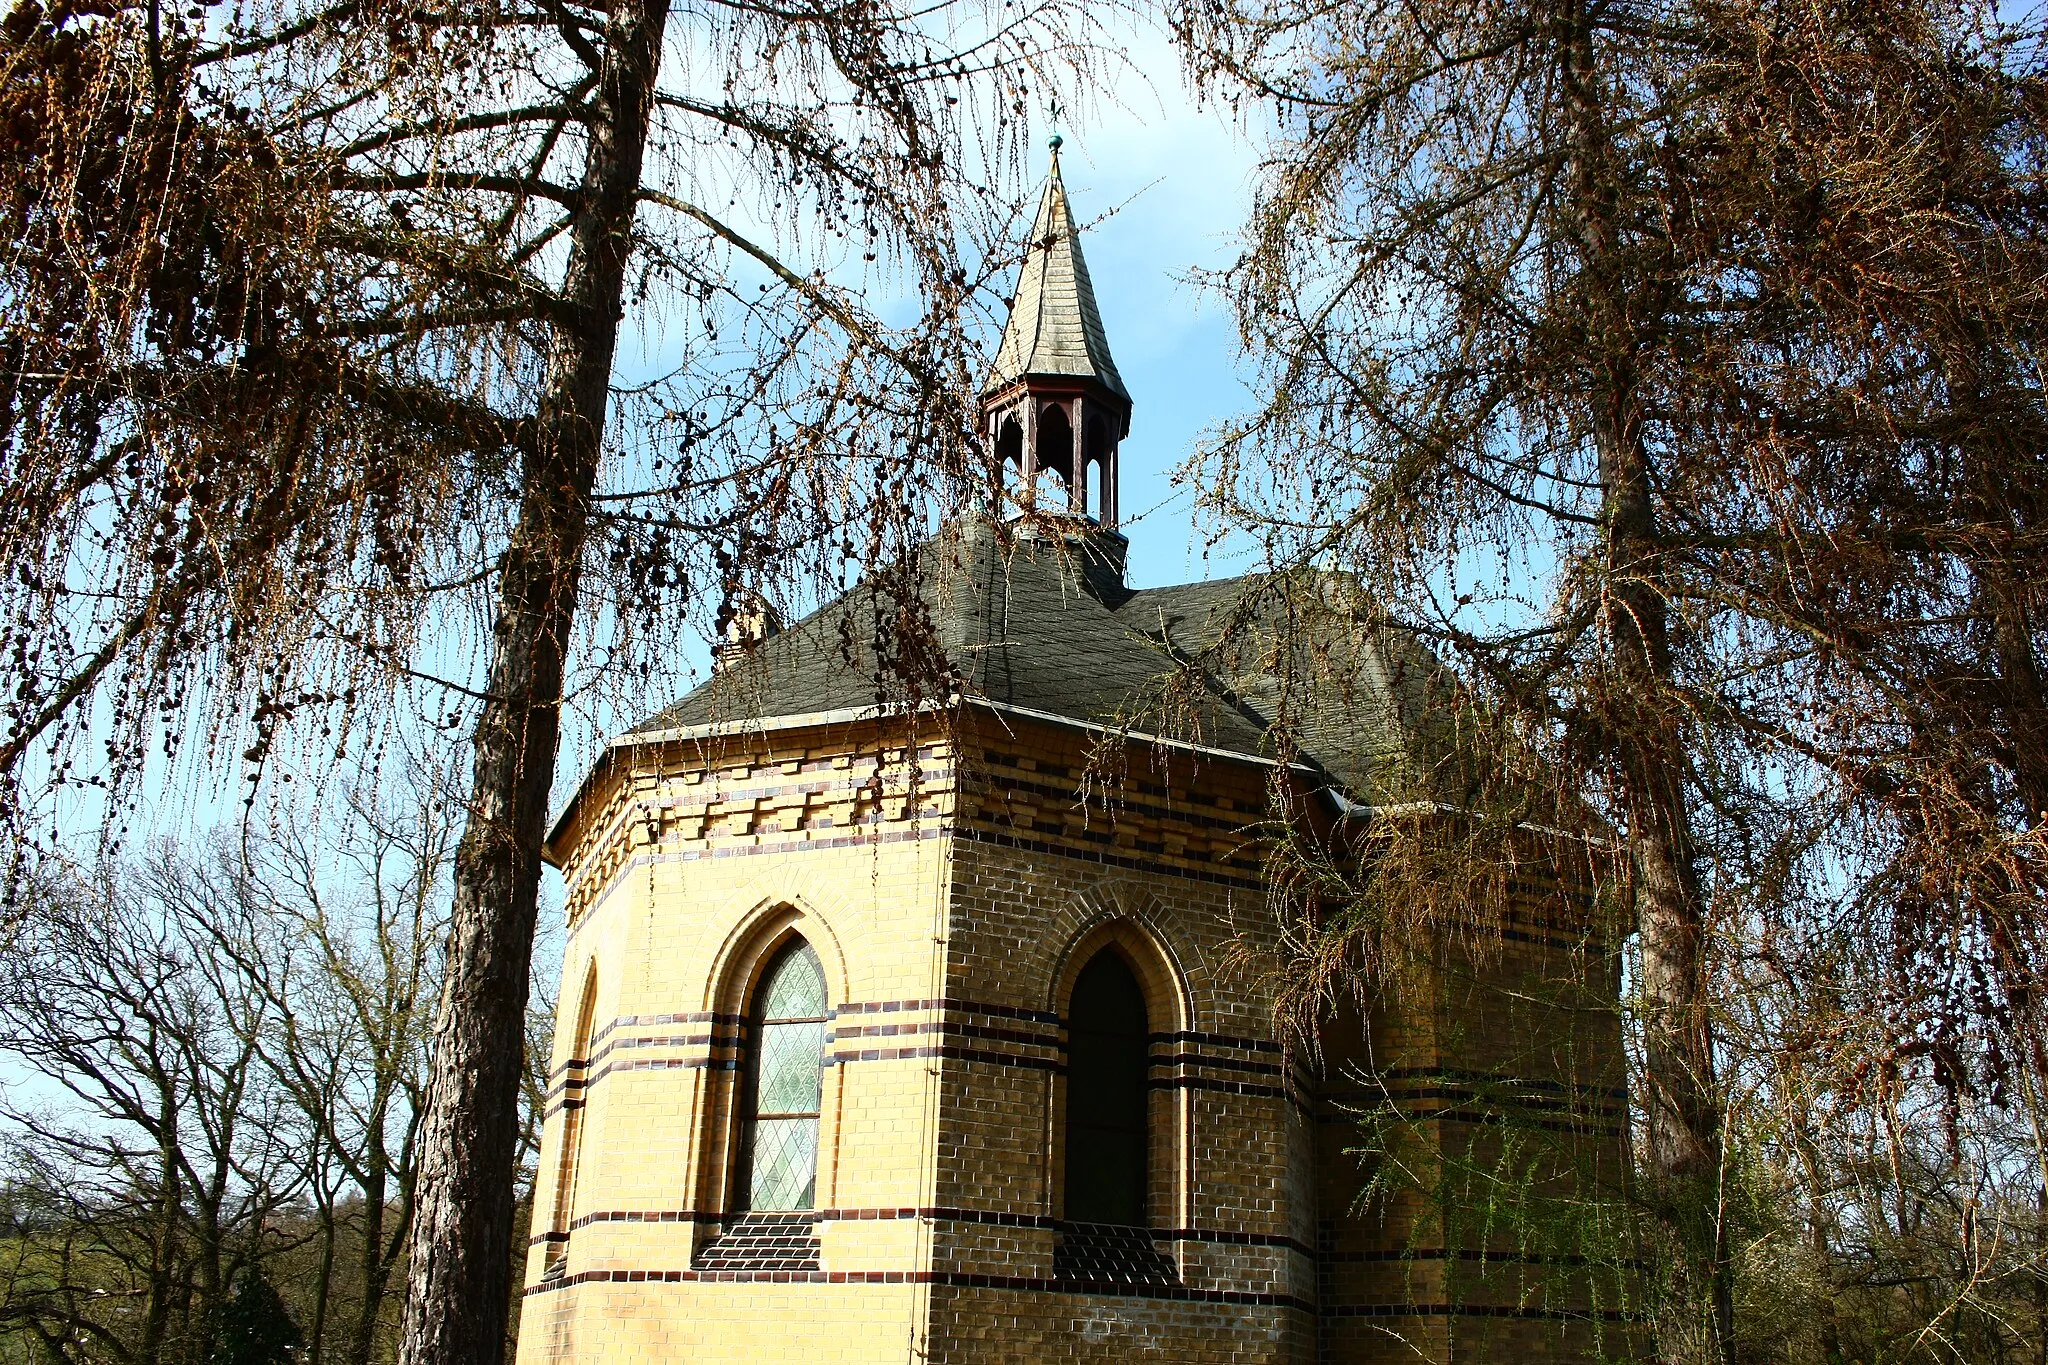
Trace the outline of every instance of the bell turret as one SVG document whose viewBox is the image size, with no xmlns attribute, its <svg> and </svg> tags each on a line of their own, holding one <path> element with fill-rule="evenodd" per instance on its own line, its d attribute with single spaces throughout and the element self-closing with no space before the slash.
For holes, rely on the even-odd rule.
<svg viewBox="0 0 2048 1365">
<path fill-rule="evenodd" d="M 1033 506 L 1040 472 L 1053 470 L 1064 483 L 1067 507 L 1050 509 L 1115 527 L 1117 520 L 1117 447 L 1129 430 L 1132 403 L 1113 362 L 1059 168 L 1060 137 L 1054 136 L 1049 177 L 1032 228 L 1008 322 L 981 399 L 983 431 L 1004 464 L 1018 467 L 1024 505 Z M 1090 497 L 1090 470 L 1097 492 Z"/>
</svg>

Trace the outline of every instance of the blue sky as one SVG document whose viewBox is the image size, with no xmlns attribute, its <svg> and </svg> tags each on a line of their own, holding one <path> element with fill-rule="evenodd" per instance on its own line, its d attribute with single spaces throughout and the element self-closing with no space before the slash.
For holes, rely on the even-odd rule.
<svg viewBox="0 0 2048 1365">
<path fill-rule="evenodd" d="M 1114 357 L 1135 403 L 1130 437 L 1121 450 L 1121 492 L 1134 582 L 1143 586 L 1243 573 L 1250 565 L 1227 554 L 1204 560 L 1190 495 L 1171 486 L 1170 476 L 1204 430 L 1241 410 L 1249 399 L 1240 377 L 1235 329 L 1225 306 L 1183 277 L 1193 268 L 1226 266 L 1236 253 L 1234 231 L 1244 218 L 1257 150 L 1219 111 L 1198 109 L 1181 82 L 1175 55 L 1162 35 L 1142 29 L 1127 30 L 1131 67 L 1148 81 L 1116 81 L 1122 106 L 1101 105 L 1063 127 L 1062 171 L 1078 220 L 1095 225 L 1082 241 Z"/>
<path fill-rule="evenodd" d="M 1114 358 L 1135 403 L 1130 435 L 1120 450 L 1122 528 L 1132 542 L 1127 575 L 1136 587 L 1237 575 L 1255 567 L 1240 547 L 1211 547 L 1188 490 L 1174 487 L 1172 477 L 1205 431 L 1242 410 L 1250 399 L 1241 379 L 1235 329 L 1225 304 L 1188 278 L 1196 269 L 1225 267 L 1236 255 L 1235 232 L 1246 211 L 1258 149 L 1225 112 L 1199 107 L 1182 81 L 1178 57 L 1166 36 L 1140 16 L 1116 10 L 1107 36 L 1125 58 L 1090 102 L 1060 119 L 1062 173 L 1076 217 L 1084 226 L 1083 246 Z M 606 737 L 643 719 L 707 673 L 709 646 L 692 631 L 668 644 L 670 663 L 682 666 L 644 695 L 602 684 L 581 693 L 566 714 L 553 805 L 566 803 Z M 661 319 L 622 343 L 620 380 L 627 383 L 676 363 Z M 1032 152 L 1018 232 L 1027 226 L 1050 160 L 1044 141 L 1055 126 L 1041 108 L 1031 139 Z M 727 211 L 772 241 L 774 227 L 749 223 L 743 198 Z M 886 316 L 893 312 L 884 279 L 873 302 Z"/>
</svg>

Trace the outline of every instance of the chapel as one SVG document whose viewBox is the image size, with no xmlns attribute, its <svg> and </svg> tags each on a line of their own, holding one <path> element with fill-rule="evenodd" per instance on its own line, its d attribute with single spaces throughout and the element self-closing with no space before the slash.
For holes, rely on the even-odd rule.
<svg viewBox="0 0 2048 1365">
<path fill-rule="evenodd" d="M 1134 586 L 1119 533 L 1117 460 L 1135 408 L 1112 357 L 1054 149 L 1001 345 L 982 393 L 986 437 L 1016 473 L 1013 505 L 946 525 L 901 573 L 877 576 L 784 630 L 759 612 L 736 628 L 706 684 L 610 743 L 550 832 L 546 856 L 566 875 L 568 932 L 518 1346 L 519 1365 L 852 1365 L 856 1362 L 1563 1362 L 1618 1356 L 1629 1307 L 1560 1272 L 1556 1249 L 1431 1196 L 1431 1172 L 1491 1161 L 1592 1190 L 1620 1181 L 1626 1124 L 1614 954 L 1589 908 L 1531 861 L 1529 902 L 1487 954 L 1432 949 L 1427 983 L 1392 999 L 1338 1000 L 1309 1045 L 1277 1028 L 1269 975 L 1287 925 L 1271 908 L 1258 842 L 1281 800 L 1330 838 L 1399 794 L 1404 761 L 1436 744 L 1444 673 L 1415 641 L 1380 635 L 1344 652 L 1352 685 L 1302 696 L 1282 683 L 1253 580 Z M 922 696 L 878 696 L 876 654 L 909 618 L 949 684 Z M 1532 1120 L 1511 1143 L 1479 1094 L 1511 1097 Z M 1367 1134 L 1366 1114 L 1396 1116 L 1406 1147 Z M 1147 700 L 1172 696 L 1177 724 L 1147 728 Z M 1300 744 L 1274 743 L 1283 710 Z"/>
</svg>

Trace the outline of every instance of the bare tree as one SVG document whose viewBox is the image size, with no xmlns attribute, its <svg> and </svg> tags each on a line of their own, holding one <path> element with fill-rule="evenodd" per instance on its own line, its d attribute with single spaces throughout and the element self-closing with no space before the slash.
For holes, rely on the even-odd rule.
<svg viewBox="0 0 2048 1365">
<path fill-rule="evenodd" d="M 26 1314 L 51 1341 L 79 1335 L 122 1358 L 148 1362 L 208 1360 L 224 1296 L 268 1220 L 303 1190 L 304 1174 L 293 1158 L 301 1137 L 287 1101 L 270 1083 L 260 1055 L 262 1035 L 273 1021 L 268 1000 L 229 960 L 205 952 L 188 916 L 208 910 L 211 891 L 158 862 L 149 877 L 170 899 L 120 894 L 110 883 L 39 888 L 0 972 L 0 1017 L 6 1019 L 7 1049 L 67 1101 L 35 1109 L 10 1105 L 13 1133 L 55 1177 L 37 1183 L 62 1201 L 57 1214 L 67 1245 L 60 1259 L 109 1262 L 119 1270 L 114 1301 L 89 1278 L 57 1277 Z M 111 1309 L 126 1308 L 127 1332 Z"/>
<path fill-rule="evenodd" d="M 5 1050 L 45 1079 L 7 1109 L 16 1196 L 14 1274 L 0 1316 L 51 1341 L 65 1358 L 206 1362 L 231 1291 L 260 1307 L 267 1292 L 241 1283 L 244 1272 L 276 1286 L 298 1321 L 307 1358 L 360 1365 L 396 1351 L 400 1299 L 393 1286 L 408 1240 L 432 1009 L 438 999 L 448 880 L 459 808 L 440 783 L 416 782 L 408 805 L 391 795 L 317 827 L 188 848 L 168 844 L 94 882 L 56 882 L 29 901 L 7 959 L 0 1013 L 11 1024 Z M 520 1162 L 531 1161 L 538 1119 L 522 1095 Z"/>
<path fill-rule="evenodd" d="M 445 930 L 446 874 L 452 861 L 453 827 L 439 783 L 413 784 L 418 809 L 395 813 L 358 802 L 349 821 L 329 834 L 324 858 L 295 833 L 263 846 L 256 874 L 269 889 L 255 972 L 279 1013 L 265 1058 L 303 1116 L 317 1149 L 340 1179 L 324 1194 L 321 1265 L 307 1349 L 321 1359 L 339 1220 L 335 1192 L 344 1185 L 357 1213 L 354 1318 L 344 1328 L 346 1365 L 367 1365 L 380 1342 L 389 1338 L 390 1280 L 402 1263 L 413 1209 L 418 1120 L 423 1108 L 429 1010 L 438 993 L 438 949 Z"/>
<path fill-rule="evenodd" d="M 2027 588 L 2042 577 L 2031 532 L 2040 422 L 2041 54 L 1976 4 L 1314 5 L 1196 0 L 1173 9 L 1186 52 L 1207 89 L 1280 120 L 1240 263 L 1222 279 L 1263 372 L 1263 406 L 1214 442 L 1189 473 L 1224 522 L 1262 534 L 1282 588 L 1297 566 L 1346 569 L 1359 591 L 1300 630 L 1395 631 L 1441 649 L 1463 683 L 1441 751 L 1406 755 L 1407 791 L 1379 812 L 1348 865 L 1303 867 L 1328 911 L 1303 923 L 1297 988 L 1309 1000 L 1354 971 L 1389 902 L 1433 909 L 1455 927 L 1495 906 L 1518 824 L 1575 834 L 1633 927 L 1643 1184 L 1679 1278 L 1658 1338 L 1665 1357 L 1736 1358 L 1727 1039 L 1715 1037 L 1735 924 L 1829 923 L 1846 900 L 1891 939 L 1858 1001 L 1892 1022 L 1837 1078 L 1851 1095 L 1856 1065 L 1914 1068 L 1952 1095 L 2040 1070 L 2038 814 L 2028 809 L 2039 630 Z M 1330 651 L 1282 650 L 1307 672 L 1333 673 Z"/>
<path fill-rule="evenodd" d="M 471 818 L 456 857 L 447 990 L 419 1143 L 407 1360 L 495 1359 L 507 1293 L 518 1074 L 542 830 L 579 621 L 602 658 L 647 659 L 678 610 L 706 623 L 728 594 L 887 559 L 972 484 L 970 328 L 1004 212 L 977 177 L 1015 165 L 1015 128 L 1033 86 L 1083 69 L 1078 6 L 699 5 L 539 3 L 449 13 L 354 0 L 228 7 L 16 7 L 0 55 L 9 254 L 0 266 L 0 440 L 6 441 L 4 649 L 14 684 L 0 757 L 14 828 L 25 832 L 36 783 L 126 786 L 154 738 L 244 731 L 252 778 L 287 739 L 309 753 L 362 734 L 365 713 L 422 673 L 447 682 L 429 715 L 472 734 Z M 615 358 L 628 314 L 674 341 L 654 382 L 615 395 Z M 862 279 L 914 296 L 913 322 L 891 329 L 863 299 Z M 93 706 L 111 716 L 112 763 L 78 762 Z"/>
</svg>

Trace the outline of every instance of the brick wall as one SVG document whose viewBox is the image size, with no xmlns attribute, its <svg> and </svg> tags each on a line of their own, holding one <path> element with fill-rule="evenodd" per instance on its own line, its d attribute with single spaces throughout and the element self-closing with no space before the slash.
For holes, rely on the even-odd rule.
<svg viewBox="0 0 2048 1365">
<path fill-rule="evenodd" d="M 1087 781 L 1091 731 L 970 710 L 955 733 L 915 735 L 877 724 L 664 744 L 631 752 L 592 780 L 556 848 L 570 879 L 566 982 L 597 981 L 588 1046 L 576 1055 L 581 990 L 565 992 L 540 1170 L 558 1175 L 539 1194 L 520 1362 L 749 1361 L 1393 1361 L 1510 1349 L 1536 1360 L 1586 1359 L 1593 1341 L 1571 1313 L 1600 1305 L 1529 1290 L 1528 1265 L 1443 1211 L 1441 1193 L 1388 1190 L 1367 1203 L 1347 1068 L 1369 1064 L 1386 1099 L 1435 1152 L 1484 1162 L 1457 1112 L 1459 1087 L 1558 1082 L 1592 1093 L 1619 1083 L 1611 1010 L 1528 1018 L 1532 981 L 1612 1003 L 1608 963 L 1533 934 L 1489 960 L 1444 966 L 1401 1003 L 1330 1023 L 1320 1059 L 1283 1050 L 1258 980 L 1275 943 L 1246 829 L 1266 811 L 1268 770 L 1228 757 L 1134 745 L 1109 784 Z M 817 948 L 830 1001 L 815 1218 L 799 1220 L 786 1268 L 728 1253 L 743 1230 L 731 1185 L 750 988 L 767 957 L 794 932 Z M 1134 1237 L 1067 1225 L 1062 1198 L 1066 998 L 1082 965 L 1105 948 L 1125 957 L 1144 990 L 1150 1034 L 1148 1231 Z M 1563 1149 L 1604 1174 L 1618 1156 L 1618 1109 L 1608 1131 Z M 579 1154 L 561 1150 L 573 1113 Z M 788 1227 L 755 1228 L 764 1248 Z"/>
</svg>

